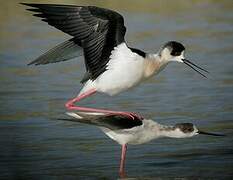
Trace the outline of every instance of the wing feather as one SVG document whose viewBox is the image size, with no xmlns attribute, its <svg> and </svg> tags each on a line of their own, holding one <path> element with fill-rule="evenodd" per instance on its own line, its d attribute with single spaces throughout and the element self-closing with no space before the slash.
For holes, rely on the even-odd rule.
<svg viewBox="0 0 233 180">
<path fill-rule="evenodd" d="M 28 64 L 29 65 L 33 64 L 38 65 L 43 64 L 54 63 L 62 61 L 66 61 L 66 60 L 70 59 L 83 55 L 83 49 L 75 43 L 73 38 L 60 44 L 56 46 L 40 56 L 36 59 Z"/>
<path fill-rule="evenodd" d="M 34 16 L 40 17 L 44 21 L 58 29 L 74 37 L 77 44 L 83 48 L 86 68 L 92 80 L 96 79 L 100 74 L 106 70 L 106 64 L 108 63 L 111 52 L 114 48 L 114 47 L 123 42 L 126 30 L 123 17 L 118 13 L 114 11 L 106 9 L 93 6 L 82 6 L 68 5 L 46 4 L 21 3 L 33 8 L 27 9 L 30 11 L 35 12 Z M 55 58 L 53 62 L 52 58 L 52 54 L 58 53 L 59 47 L 56 51 L 52 49 L 48 60 L 46 60 L 46 53 L 34 61 L 28 64 L 44 64 L 66 60 L 68 58 L 61 58 L 61 60 Z"/>
<path fill-rule="evenodd" d="M 88 124 L 94 125 L 107 128 L 111 130 L 117 130 L 130 129 L 135 127 L 140 126 L 143 124 L 143 120 L 138 119 L 135 117 L 136 118 L 132 120 L 132 119 L 126 116 L 118 115 L 113 115 L 97 114 L 93 113 L 75 112 L 67 112 L 67 116 L 68 115 L 74 118 L 75 119 L 63 119 L 61 120 L 66 120 Z"/>
</svg>

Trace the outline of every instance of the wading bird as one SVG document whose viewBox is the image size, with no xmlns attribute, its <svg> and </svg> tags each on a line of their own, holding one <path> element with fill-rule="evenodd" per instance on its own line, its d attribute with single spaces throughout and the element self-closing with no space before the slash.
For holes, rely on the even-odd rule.
<svg viewBox="0 0 233 180">
<path fill-rule="evenodd" d="M 105 93 L 109 95 L 114 95 L 120 93 L 140 84 L 143 81 L 157 74 L 166 67 L 169 62 L 178 62 L 186 64 L 206 78 L 206 76 L 200 71 L 209 72 L 184 58 L 185 47 L 181 43 L 174 41 L 166 42 L 156 54 L 146 53 L 140 50 L 128 46 L 124 38 L 126 29 L 122 15 L 117 12 L 107 9 L 91 6 L 62 5 L 52 4 L 45 4 L 23 3 L 22 4 L 30 7 L 29 11 L 35 12 L 34 16 L 39 17 L 50 25 L 74 37 L 66 41 L 53 48 L 30 63 L 28 63 L 38 65 L 52 63 L 68 60 L 83 54 L 85 60 L 86 72 L 81 82 L 84 86 L 77 97 L 67 102 L 66 106 L 68 110 L 75 110 L 93 112 L 100 112 L 104 113 L 128 115 L 132 118 L 138 115 L 128 112 L 122 112 L 76 106 L 75 103 L 97 92 Z"/>
<path fill-rule="evenodd" d="M 118 143 L 122 146 L 120 166 L 119 172 L 121 177 L 124 177 L 125 173 L 124 169 L 127 146 L 127 144 L 132 145 L 142 144 L 158 138 L 164 137 L 175 138 L 185 138 L 192 137 L 196 135 L 201 134 L 216 136 L 224 136 L 223 134 L 207 133 L 209 132 L 200 131 L 196 126 L 191 123 L 180 123 L 173 126 L 169 126 L 160 124 L 152 120 L 143 118 L 139 119 L 135 116 L 133 121 L 129 116 L 115 115 L 111 115 L 81 112 L 75 113 L 77 112 L 67 112 L 68 115 L 72 117 L 72 119 L 60 119 L 62 120 L 66 120 L 83 123 L 95 125 L 99 127 L 105 134 Z"/>
</svg>

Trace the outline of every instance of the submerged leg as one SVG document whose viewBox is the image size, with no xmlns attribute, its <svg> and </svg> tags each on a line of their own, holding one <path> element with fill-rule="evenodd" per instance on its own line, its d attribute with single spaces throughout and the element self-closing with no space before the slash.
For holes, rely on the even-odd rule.
<svg viewBox="0 0 233 180">
<path fill-rule="evenodd" d="M 77 102 L 78 102 L 83 99 L 97 92 L 96 89 L 91 89 L 86 92 L 73 99 L 69 100 L 65 105 L 68 110 L 75 110 L 89 112 L 95 112 L 111 114 L 124 115 L 129 117 L 133 119 L 135 119 L 135 117 L 139 118 L 139 119 L 143 118 L 138 115 L 133 113 L 128 112 L 114 111 L 102 109 L 91 108 L 85 107 L 75 106 L 74 103 Z"/>
<path fill-rule="evenodd" d="M 127 146 L 128 145 L 124 144 L 122 146 L 121 158 L 120 165 L 119 174 L 121 178 L 125 178 L 126 174 L 125 173 L 124 166 L 125 168 L 125 160 L 126 156 Z"/>
</svg>

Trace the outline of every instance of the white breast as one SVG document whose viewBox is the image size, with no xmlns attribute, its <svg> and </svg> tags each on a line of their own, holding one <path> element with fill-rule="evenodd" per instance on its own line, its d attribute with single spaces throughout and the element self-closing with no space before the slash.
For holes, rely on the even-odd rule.
<svg viewBox="0 0 233 180">
<path fill-rule="evenodd" d="M 119 93 L 135 86 L 143 79 L 143 57 L 139 56 L 138 54 L 134 53 L 129 49 L 125 43 L 123 43 L 114 48 L 114 49 L 111 54 L 109 62 L 107 65 L 107 71 L 106 71 L 95 80 L 95 86 L 97 90 L 97 91 L 106 93 L 110 95 L 113 95 Z"/>
</svg>

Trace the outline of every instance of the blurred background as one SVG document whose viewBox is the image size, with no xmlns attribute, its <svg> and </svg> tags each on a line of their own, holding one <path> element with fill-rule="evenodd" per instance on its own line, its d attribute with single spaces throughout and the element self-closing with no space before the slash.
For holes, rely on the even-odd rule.
<svg viewBox="0 0 233 180">
<path fill-rule="evenodd" d="M 229 0 L 178 0 L 174 1 L 170 0 L 126 0 L 122 1 L 106 0 L 61 0 L 49 1 L 27 1 L 25 2 L 70 4 L 83 5 L 93 5 L 112 9 L 118 11 L 124 16 L 127 29 L 126 40 L 130 46 L 141 49 L 147 52 L 157 52 L 164 43 L 170 40 L 181 41 L 186 47 L 186 57 L 209 71 L 208 80 L 202 77 L 189 68 L 180 63 L 172 63 L 157 76 L 152 78 L 137 88 L 114 97 L 99 94 L 83 101 L 82 105 L 93 107 L 139 112 L 144 116 L 164 124 L 173 124 L 181 122 L 191 122 L 201 129 L 207 131 L 223 133 L 227 135 L 226 137 L 217 137 L 199 136 L 189 139 L 160 139 L 144 145 L 136 146 L 129 146 L 126 169 L 128 177 L 142 179 L 164 179 L 168 178 L 201 179 L 209 178 L 224 179 L 229 179 L 233 178 L 233 60 L 233 2 Z M 65 110 L 64 103 L 69 99 L 77 95 L 81 87 L 80 81 L 84 72 L 83 58 L 44 66 L 27 66 L 27 64 L 49 49 L 70 37 L 32 16 L 18 0 L 1 1 L 0 12 L 0 153 L 0 179 L 116 179 L 118 175 L 118 169 L 120 153 L 120 146 L 108 138 L 96 127 L 75 123 L 56 120 L 56 118 L 64 117 Z"/>
</svg>

